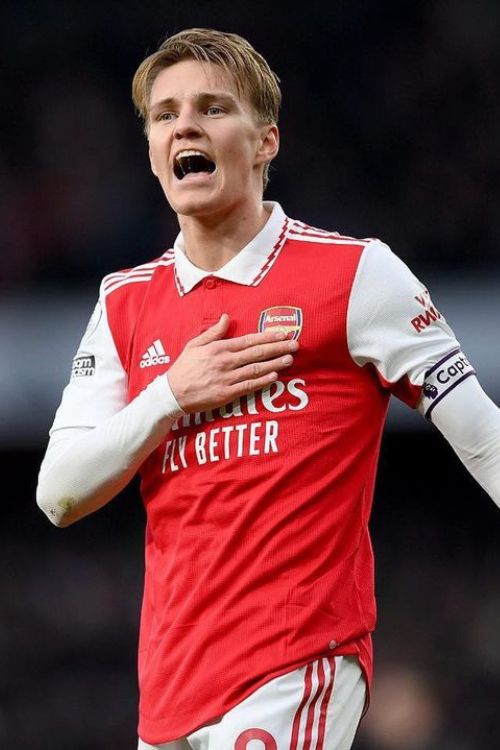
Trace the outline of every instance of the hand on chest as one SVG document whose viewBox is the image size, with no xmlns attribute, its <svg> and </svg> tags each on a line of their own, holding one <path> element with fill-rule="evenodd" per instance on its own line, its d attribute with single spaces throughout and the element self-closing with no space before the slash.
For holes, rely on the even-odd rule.
<svg viewBox="0 0 500 750">
<path fill-rule="evenodd" d="M 321 365 L 332 367 L 345 356 L 345 316 L 341 313 L 334 293 L 317 297 L 311 290 L 286 284 L 280 288 L 275 285 L 263 284 L 257 287 L 248 287 L 209 276 L 182 298 L 175 288 L 146 301 L 137 322 L 133 344 L 131 350 L 129 375 L 133 391 L 139 392 L 158 375 L 168 370 L 189 341 L 218 321 L 222 313 L 227 313 L 231 319 L 227 337 L 236 337 L 277 328 L 286 332 L 289 339 L 298 340 L 300 345 L 294 364 L 286 376 L 291 378 Z"/>
</svg>

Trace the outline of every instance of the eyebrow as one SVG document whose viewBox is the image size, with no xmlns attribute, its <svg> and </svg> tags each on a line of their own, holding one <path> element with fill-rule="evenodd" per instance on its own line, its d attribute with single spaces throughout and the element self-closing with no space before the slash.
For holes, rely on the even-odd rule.
<svg viewBox="0 0 500 750">
<path fill-rule="evenodd" d="M 201 104 L 207 103 L 215 100 L 235 105 L 238 102 L 237 97 L 230 93 L 222 91 L 213 91 L 209 92 L 198 92 L 191 98 Z M 166 107 L 171 107 L 178 103 L 178 99 L 175 97 L 166 97 L 153 104 L 150 109 L 150 113 L 153 113 Z"/>
</svg>

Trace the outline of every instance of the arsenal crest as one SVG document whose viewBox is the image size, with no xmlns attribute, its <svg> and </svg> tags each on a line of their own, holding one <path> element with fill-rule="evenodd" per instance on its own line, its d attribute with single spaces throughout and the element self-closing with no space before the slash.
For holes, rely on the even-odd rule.
<svg viewBox="0 0 500 750">
<path fill-rule="evenodd" d="M 272 329 L 279 329 L 287 333 L 289 340 L 297 340 L 302 330 L 303 320 L 303 314 L 301 308 L 289 306 L 275 306 L 262 311 L 259 318 L 258 331 L 263 332 Z"/>
</svg>

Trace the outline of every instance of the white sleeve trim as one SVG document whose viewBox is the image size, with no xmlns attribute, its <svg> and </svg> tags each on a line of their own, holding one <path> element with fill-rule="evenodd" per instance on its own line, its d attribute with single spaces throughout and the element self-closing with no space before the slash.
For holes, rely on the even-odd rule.
<svg viewBox="0 0 500 750">
<path fill-rule="evenodd" d="M 464 380 L 436 405 L 432 413 L 432 422 L 440 430 L 471 474 L 500 508 L 500 410 L 486 394 L 475 377 L 471 377 Z M 421 402 L 418 408 L 422 414 L 426 409 L 426 405 Z"/>
</svg>

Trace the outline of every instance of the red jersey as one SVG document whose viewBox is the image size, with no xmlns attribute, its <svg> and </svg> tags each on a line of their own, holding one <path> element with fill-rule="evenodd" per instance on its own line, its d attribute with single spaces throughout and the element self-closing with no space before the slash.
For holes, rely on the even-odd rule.
<svg viewBox="0 0 500 750">
<path fill-rule="evenodd" d="M 141 467 L 141 489 L 147 516 L 145 584 L 139 643 L 140 716 L 139 736 L 152 745 L 180 738 L 228 711 L 264 683 L 324 655 L 357 654 L 369 682 L 372 668 L 371 638 L 376 618 L 373 557 L 368 528 L 382 430 L 391 391 L 414 407 L 420 399 L 425 372 L 457 347 L 457 342 L 423 286 L 379 240 L 359 240 L 316 229 L 287 218 L 276 204 L 267 225 L 239 255 L 217 272 L 207 273 L 192 266 L 182 250 L 182 238 L 157 261 L 106 277 L 101 290 L 111 366 L 105 393 L 126 387 L 128 401 L 133 399 L 157 376 L 167 371 L 189 341 L 228 312 L 232 321 L 229 337 L 280 325 L 301 342 L 293 366 L 268 388 L 215 410 L 181 417 Z M 87 340 L 84 356 L 93 357 Z"/>
</svg>

